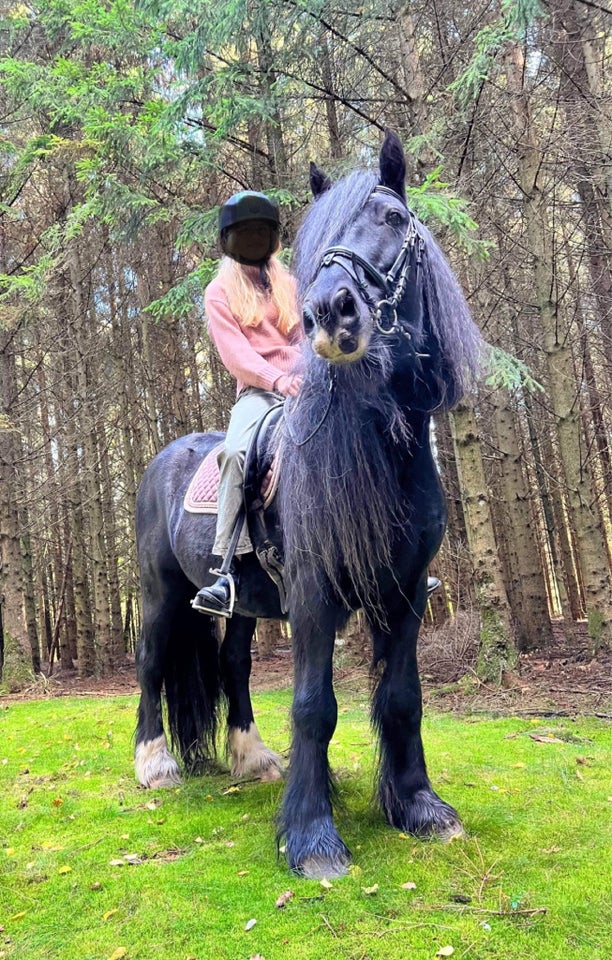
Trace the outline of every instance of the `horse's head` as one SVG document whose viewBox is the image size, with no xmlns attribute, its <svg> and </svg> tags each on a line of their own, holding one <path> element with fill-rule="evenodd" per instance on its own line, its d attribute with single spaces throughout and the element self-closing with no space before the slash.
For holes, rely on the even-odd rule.
<svg viewBox="0 0 612 960">
<path fill-rule="evenodd" d="M 315 353 L 332 363 L 345 364 L 360 360 L 367 353 L 373 333 L 394 334 L 408 328 L 398 320 L 398 308 L 404 299 L 416 301 L 415 291 L 409 288 L 414 284 L 416 264 L 420 261 L 423 241 L 414 216 L 407 208 L 404 189 L 406 165 L 401 144 L 395 133 L 387 132 L 381 149 L 379 180 L 362 175 L 355 195 L 345 188 L 351 177 L 334 186 L 316 165 L 311 164 L 311 185 L 316 201 L 311 216 L 315 223 L 325 218 L 328 228 L 319 230 L 318 245 L 307 288 L 303 292 L 303 325 Z M 414 302 L 413 309 L 418 320 L 419 307 Z"/>
<path fill-rule="evenodd" d="M 317 165 L 311 164 L 311 185 L 316 198 L 296 237 L 295 270 L 302 304 L 304 329 L 317 356 L 354 374 L 363 368 L 369 379 L 374 365 L 357 363 L 364 358 L 372 362 L 385 381 L 392 371 L 399 373 L 404 393 L 412 392 L 408 402 L 413 409 L 430 410 L 452 407 L 466 391 L 478 369 L 482 342 L 457 279 L 428 229 L 410 212 L 405 199 L 405 156 L 397 135 L 387 131 L 380 153 L 378 175 L 357 170 L 332 185 Z"/>
</svg>

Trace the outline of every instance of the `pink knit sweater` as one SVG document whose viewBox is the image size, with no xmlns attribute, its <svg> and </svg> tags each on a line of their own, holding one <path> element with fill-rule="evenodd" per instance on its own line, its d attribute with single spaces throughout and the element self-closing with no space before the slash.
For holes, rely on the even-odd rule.
<svg viewBox="0 0 612 960">
<path fill-rule="evenodd" d="M 273 304 L 267 303 L 263 310 L 260 323 L 254 327 L 244 327 L 230 309 L 223 284 L 216 278 L 207 287 L 205 293 L 205 304 L 209 333 L 226 368 L 237 379 L 237 394 L 246 386 L 253 386 L 272 391 L 279 377 L 295 371 L 300 366 L 301 350 L 299 344 L 303 336 L 300 324 L 288 335 L 281 332 L 276 325 L 278 311 Z"/>
</svg>

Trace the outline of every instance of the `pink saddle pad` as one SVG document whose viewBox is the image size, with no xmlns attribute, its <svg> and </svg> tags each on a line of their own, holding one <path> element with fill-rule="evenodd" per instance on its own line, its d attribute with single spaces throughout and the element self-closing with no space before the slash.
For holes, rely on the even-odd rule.
<svg viewBox="0 0 612 960">
<path fill-rule="evenodd" d="M 220 475 L 219 473 L 218 456 L 223 447 L 223 442 L 215 446 L 206 456 L 196 471 L 187 489 L 184 500 L 184 509 L 188 512 L 206 514 L 218 514 L 218 491 Z M 278 467 L 279 458 L 275 456 L 271 467 L 262 482 L 262 494 L 265 507 L 269 506 L 276 492 L 279 472 Z"/>
<path fill-rule="evenodd" d="M 219 476 L 218 454 L 223 447 L 223 442 L 215 446 L 206 456 L 196 471 L 187 489 L 184 500 L 184 507 L 186 511 L 194 513 L 216 514 L 218 509 L 218 498 Z"/>
</svg>

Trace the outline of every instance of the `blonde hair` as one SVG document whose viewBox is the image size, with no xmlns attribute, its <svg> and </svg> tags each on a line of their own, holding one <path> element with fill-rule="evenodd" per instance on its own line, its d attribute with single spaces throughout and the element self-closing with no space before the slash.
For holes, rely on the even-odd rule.
<svg viewBox="0 0 612 960">
<path fill-rule="evenodd" d="M 278 311 L 277 327 L 284 334 L 289 333 L 299 322 L 296 300 L 296 287 L 293 277 L 277 257 L 273 255 L 266 265 L 270 281 L 269 298 L 268 292 L 253 280 L 249 272 L 257 268 L 245 267 L 227 256 L 222 259 L 217 276 L 223 283 L 231 311 L 244 327 L 254 327 L 260 324 L 263 306 L 270 302 L 275 305 Z"/>
</svg>

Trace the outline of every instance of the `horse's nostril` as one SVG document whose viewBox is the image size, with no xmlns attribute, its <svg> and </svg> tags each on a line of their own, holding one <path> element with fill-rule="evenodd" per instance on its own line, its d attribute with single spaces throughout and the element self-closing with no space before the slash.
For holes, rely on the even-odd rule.
<svg viewBox="0 0 612 960">
<path fill-rule="evenodd" d="M 340 351 L 344 354 L 350 354 L 355 352 L 358 346 L 358 338 L 347 331 L 343 331 L 339 333 L 337 340 Z"/>
<path fill-rule="evenodd" d="M 351 292 L 345 288 L 341 288 L 334 296 L 332 302 L 332 309 L 336 317 L 345 319 L 355 316 L 356 310 L 356 305 L 355 300 Z"/>
<path fill-rule="evenodd" d="M 303 328 L 306 335 L 309 336 L 313 333 L 316 327 L 316 318 L 314 313 L 310 307 L 305 306 L 303 310 Z"/>
</svg>

